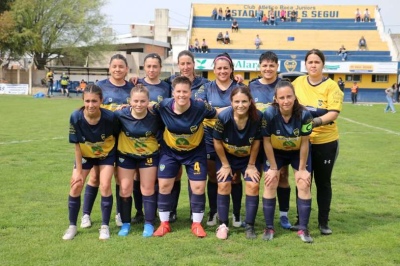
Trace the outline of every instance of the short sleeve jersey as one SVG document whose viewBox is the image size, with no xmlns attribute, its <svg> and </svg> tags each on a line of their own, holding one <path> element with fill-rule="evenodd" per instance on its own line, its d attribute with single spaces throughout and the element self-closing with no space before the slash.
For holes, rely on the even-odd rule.
<svg viewBox="0 0 400 266">
<path fill-rule="evenodd" d="M 160 102 L 164 99 L 172 97 L 171 96 L 171 85 L 164 81 L 160 81 L 160 83 L 158 84 L 150 84 L 145 81 L 145 79 L 139 79 L 137 84 L 142 84 L 148 89 L 149 93 L 149 97 L 150 101 L 149 105 L 153 105 Z"/>
<path fill-rule="evenodd" d="M 114 113 L 108 110 L 100 108 L 101 113 L 101 117 L 99 121 L 96 125 L 90 125 L 84 117 L 83 110 L 81 109 L 73 112 L 70 117 L 69 140 L 70 143 L 79 143 L 83 157 L 88 158 L 103 158 L 109 156 L 115 155 L 116 149 L 116 141 L 119 131 L 119 125 L 118 120 Z"/>
<path fill-rule="evenodd" d="M 211 81 L 209 81 L 209 80 L 200 76 L 195 76 L 194 80 L 192 82 L 191 93 L 191 97 L 192 99 L 196 99 L 198 98 L 198 94 L 204 92 L 204 87 L 203 85 Z M 171 76 L 170 76 L 167 82 L 171 84 L 174 78 L 178 76 L 177 75 L 173 75 Z"/>
<path fill-rule="evenodd" d="M 200 145 L 203 140 L 204 133 L 203 122 L 204 118 L 211 118 L 216 116 L 216 110 L 209 105 L 208 103 L 200 101 L 190 100 L 190 108 L 181 114 L 177 114 L 173 111 L 174 99 L 170 98 L 164 100 L 160 103 L 154 105 L 153 109 L 161 118 L 165 126 L 162 140 L 166 145 L 166 146 L 178 151 L 189 151 L 194 149 Z"/>
<path fill-rule="evenodd" d="M 273 83 L 269 84 L 262 84 L 259 79 L 250 82 L 249 87 L 254 100 L 256 106 L 259 111 L 264 112 L 269 105 L 273 102 L 276 84 L 278 83 L 280 79 L 278 77 Z"/>
<path fill-rule="evenodd" d="M 312 116 L 310 112 L 305 109 L 302 111 L 301 118 L 299 117 L 292 116 L 286 124 L 280 112 L 278 107 L 273 106 L 269 106 L 263 114 L 262 135 L 265 137 L 270 137 L 273 149 L 285 151 L 300 150 L 301 144 L 301 137 L 310 135 L 312 131 Z"/>
<path fill-rule="evenodd" d="M 250 155 L 251 146 L 254 140 L 261 140 L 261 129 L 262 113 L 258 109 L 257 112 L 259 119 L 256 121 L 252 121 L 249 119 L 243 129 L 238 129 L 237 125 L 234 119 L 233 110 L 231 106 L 221 112 L 218 116 L 214 127 L 213 136 L 214 139 L 221 140 L 225 150 L 228 153 L 238 157 L 245 157 Z"/>
<path fill-rule="evenodd" d="M 110 79 L 103 79 L 105 80 L 98 81 L 97 84 L 102 90 L 103 94 L 103 102 L 101 106 L 101 107 L 109 110 L 114 111 L 123 104 L 129 104 L 130 100 L 130 93 L 131 89 L 135 86 L 130 82 L 125 82 L 124 86 L 117 86 L 113 84 L 108 80 Z"/>
<path fill-rule="evenodd" d="M 342 108 L 343 98 L 344 95 L 336 82 L 329 78 L 324 80 L 319 84 L 315 85 L 311 85 L 308 80 L 308 76 L 300 76 L 292 83 L 295 88 L 296 96 L 301 104 L 305 106 L 309 110 L 313 117 L 318 117 L 323 115 L 330 111 L 340 112 Z M 336 120 L 333 123 L 314 128 L 310 138 L 311 143 L 316 144 L 321 144 L 331 142 L 338 139 L 339 135 Z"/>
<path fill-rule="evenodd" d="M 159 153 L 157 135 L 161 127 L 161 124 L 158 116 L 148 111 L 146 116 L 141 119 L 134 118 L 131 113 L 131 108 L 126 108 L 116 111 L 115 113 L 121 125 L 121 131 L 118 137 L 118 152 L 131 157 L 138 158 L 147 158 Z"/>
</svg>

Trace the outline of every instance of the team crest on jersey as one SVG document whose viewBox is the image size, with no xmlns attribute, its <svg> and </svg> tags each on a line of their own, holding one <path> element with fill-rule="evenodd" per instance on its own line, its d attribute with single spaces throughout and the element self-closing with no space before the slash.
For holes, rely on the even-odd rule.
<svg viewBox="0 0 400 266">
<path fill-rule="evenodd" d="M 299 129 L 297 128 L 293 130 L 293 134 L 297 137 L 299 136 Z"/>
<path fill-rule="evenodd" d="M 160 102 L 163 100 L 163 96 L 159 95 L 158 94 L 157 101 Z"/>
<path fill-rule="evenodd" d="M 159 166 L 159 170 L 162 171 L 164 171 L 165 167 L 165 165 L 164 164 L 160 164 Z"/>
<path fill-rule="evenodd" d="M 227 138 L 225 138 L 225 142 L 228 143 L 229 141 L 229 139 Z"/>
<path fill-rule="evenodd" d="M 119 157 L 119 162 L 122 163 L 126 160 L 125 159 L 121 157 Z"/>
<path fill-rule="evenodd" d="M 105 138 L 105 134 L 102 134 L 101 137 L 101 138 L 104 142 Z"/>
<path fill-rule="evenodd" d="M 146 137 L 148 137 L 152 135 L 152 132 L 151 131 L 147 131 L 145 134 Z"/>
<path fill-rule="evenodd" d="M 211 102 L 207 103 L 206 101 L 205 103 L 206 109 L 210 111 L 211 110 L 212 110 Z"/>
<path fill-rule="evenodd" d="M 292 72 L 296 69 L 297 63 L 295 60 L 287 60 L 284 62 L 284 66 L 285 68 L 288 72 Z"/>
<path fill-rule="evenodd" d="M 277 130 L 276 133 L 276 135 L 280 135 L 280 130 Z"/>
<path fill-rule="evenodd" d="M 250 144 L 254 141 L 254 137 L 250 137 L 252 138 L 249 138 L 249 142 Z"/>
<path fill-rule="evenodd" d="M 322 106 L 323 105 L 323 101 L 322 100 L 318 100 L 318 106 Z"/>
<path fill-rule="evenodd" d="M 190 131 L 193 133 L 197 132 L 198 128 L 198 127 L 199 126 L 195 125 L 190 127 Z"/>
</svg>

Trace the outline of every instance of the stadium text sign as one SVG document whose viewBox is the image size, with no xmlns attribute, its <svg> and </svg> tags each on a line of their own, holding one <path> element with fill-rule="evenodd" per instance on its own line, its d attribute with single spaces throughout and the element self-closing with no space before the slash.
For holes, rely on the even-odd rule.
<svg viewBox="0 0 400 266">
<path fill-rule="evenodd" d="M 27 95 L 28 93 L 28 84 L 8 84 L 0 83 L 0 94 L 23 94 Z"/>
</svg>

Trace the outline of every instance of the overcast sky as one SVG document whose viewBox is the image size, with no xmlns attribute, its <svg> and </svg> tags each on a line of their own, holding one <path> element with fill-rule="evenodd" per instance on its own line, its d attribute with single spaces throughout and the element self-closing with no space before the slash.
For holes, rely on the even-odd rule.
<svg viewBox="0 0 400 266">
<path fill-rule="evenodd" d="M 146 0 L 142 1 L 122 0 L 108 0 L 108 4 L 103 8 L 103 12 L 107 15 L 110 26 L 115 30 L 117 34 L 124 34 L 129 33 L 129 25 L 135 23 L 148 23 L 154 19 L 154 10 L 157 8 L 165 8 L 169 9 L 170 25 L 187 27 L 190 14 L 191 1 L 183 0 Z M 379 5 L 385 26 L 387 33 L 389 28 L 394 33 L 400 33 L 400 0 L 327 0 L 323 1 L 317 0 L 304 0 L 300 1 L 288 0 L 278 0 L 271 2 L 237 0 L 229 0 L 224 2 L 225 4 L 250 4 L 254 5 L 263 4 L 267 4 L 320 5 L 322 1 L 324 5 Z M 220 3 L 220 1 L 215 1 L 199 0 L 192 3 Z"/>
</svg>

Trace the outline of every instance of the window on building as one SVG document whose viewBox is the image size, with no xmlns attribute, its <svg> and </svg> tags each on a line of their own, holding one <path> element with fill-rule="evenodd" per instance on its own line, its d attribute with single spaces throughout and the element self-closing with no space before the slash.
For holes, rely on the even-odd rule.
<svg viewBox="0 0 400 266">
<path fill-rule="evenodd" d="M 245 80 L 249 80 L 250 78 L 250 72 L 244 72 L 244 78 Z"/>
<path fill-rule="evenodd" d="M 208 79 L 208 72 L 202 72 L 202 77 Z"/>
<path fill-rule="evenodd" d="M 386 82 L 384 83 L 388 82 L 388 75 L 381 74 L 377 75 L 379 74 L 375 75 L 372 75 L 372 82 Z"/>
<path fill-rule="evenodd" d="M 361 75 L 357 74 L 353 74 L 355 75 L 346 75 L 345 79 L 346 81 L 361 82 L 362 78 L 361 80 Z"/>
</svg>

